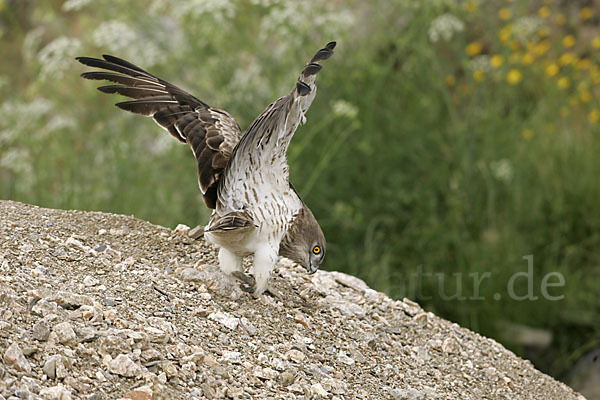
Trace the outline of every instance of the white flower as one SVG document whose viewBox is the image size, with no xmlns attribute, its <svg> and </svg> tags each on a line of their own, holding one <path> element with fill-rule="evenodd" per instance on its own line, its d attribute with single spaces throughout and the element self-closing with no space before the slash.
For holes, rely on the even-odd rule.
<svg viewBox="0 0 600 400">
<path fill-rule="evenodd" d="M 460 32 L 464 30 L 464 23 L 459 19 L 455 16 L 451 14 L 444 14 L 439 16 L 432 21 L 428 31 L 429 37 L 432 42 L 437 42 L 441 39 L 445 41 L 449 41 L 455 33 Z"/>
<path fill-rule="evenodd" d="M 151 154 L 156 155 L 160 155 L 164 154 L 177 145 L 177 141 L 173 140 L 173 138 L 169 135 L 163 133 L 165 132 L 158 132 L 153 138 L 147 141 L 148 145 L 148 149 Z"/>
<path fill-rule="evenodd" d="M 358 115 L 358 108 L 353 104 L 344 100 L 338 100 L 333 103 L 333 111 L 334 115 L 348 118 L 353 119 Z"/>
<path fill-rule="evenodd" d="M 123 22 L 115 20 L 103 22 L 93 31 L 92 38 L 93 42 L 98 46 L 103 47 L 107 47 L 112 51 L 120 50 L 132 44 L 137 38 L 136 32 Z"/>
<path fill-rule="evenodd" d="M 18 131 L 15 129 L 3 129 L 5 130 L 0 130 L 0 145 L 4 146 L 8 143 L 11 143 L 14 139 L 18 137 Z"/>
<path fill-rule="evenodd" d="M 530 16 L 526 17 L 522 17 L 516 20 L 514 23 L 512 30 L 516 37 L 522 41 L 525 41 L 531 37 L 531 36 L 539 31 L 540 26 L 544 24 L 544 22 L 541 18 L 534 16 Z"/>
<path fill-rule="evenodd" d="M 39 50 L 45 31 L 44 27 L 40 26 L 35 28 L 28 31 L 24 38 L 21 50 L 23 55 L 24 59 L 28 61 L 35 59 Z"/>
<path fill-rule="evenodd" d="M 0 107 L 0 118 L 8 128 L 0 132 L 0 142 L 6 143 L 10 143 L 20 135 L 27 135 L 28 140 L 33 140 L 35 135 L 43 135 L 45 130 L 34 129 L 39 125 L 39 121 L 45 119 L 48 113 L 52 110 L 53 106 L 52 102 L 43 98 L 38 98 L 28 103 L 15 101 L 3 103 Z"/>
<path fill-rule="evenodd" d="M 268 7 L 272 5 L 281 3 L 283 1 L 281 0 L 250 0 L 250 2 L 251 4 L 260 6 L 264 7 Z"/>
<path fill-rule="evenodd" d="M 161 54 L 159 48 L 140 33 L 136 31 L 123 22 L 114 20 L 101 23 L 94 31 L 91 38 L 96 46 L 105 48 L 109 52 L 117 53 L 120 57 L 132 59 L 137 63 L 147 66 L 155 64 L 160 58 Z"/>
<path fill-rule="evenodd" d="M 235 6 L 231 0 L 187 0 L 183 1 L 173 2 L 173 14 L 178 20 L 186 16 L 190 16 L 194 19 L 197 19 L 203 15 L 208 14 L 215 18 L 216 21 L 223 22 L 227 19 L 232 19 L 235 15 Z"/>
<path fill-rule="evenodd" d="M 262 98 L 266 101 L 273 95 L 270 91 L 269 81 L 265 77 L 262 70 L 261 65 L 256 56 L 246 53 L 242 53 L 240 58 L 241 62 L 239 67 L 235 71 L 232 78 L 228 84 L 228 93 L 236 93 L 236 97 L 237 101 L 252 102 Z"/>
<path fill-rule="evenodd" d="M 62 10 L 66 12 L 73 11 L 77 11 L 82 9 L 86 6 L 92 2 L 92 0 L 67 0 L 63 3 Z"/>
<path fill-rule="evenodd" d="M 54 115 L 46 125 L 44 130 L 48 133 L 54 131 L 63 131 L 68 129 L 72 129 L 76 128 L 77 124 L 76 120 L 72 117 L 70 117 L 63 115 Z"/>
<path fill-rule="evenodd" d="M 5 150 L 0 158 L 0 168 L 7 169 L 5 170 L 11 171 L 18 175 L 24 179 L 26 179 L 28 175 L 32 174 L 31 159 L 29 152 L 25 149 L 21 148 L 9 148 Z"/>
<path fill-rule="evenodd" d="M 336 8 L 327 2 L 313 1 L 285 1 L 272 7 L 267 15 L 261 20 L 260 39 L 268 42 L 274 37 L 278 38 L 273 49 L 276 56 L 281 56 L 287 48 L 298 48 L 302 43 L 305 37 L 302 33 L 308 33 L 319 32 L 320 36 L 328 38 L 337 38 L 343 36 L 343 32 L 353 29 L 356 18 L 348 9 L 341 7 Z"/>
<path fill-rule="evenodd" d="M 490 57 L 487 55 L 480 55 L 473 58 L 473 59 L 469 61 L 469 67 L 473 70 L 478 70 L 486 72 L 489 72 L 492 68 L 490 62 Z"/>
<path fill-rule="evenodd" d="M 512 180 L 514 173 L 514 169 L 511 162 L 507 159 L 502 159 L 490 162 L 490 169 L 493 176 L 498 180 L 503 182 L 508 183 Z"/>
<path fill-rule="evenodd" d="M 28 103 L 20 102 L 5 102 L 0 107 L 0 117 L 4 121 L 21 121 L 26 123 L 41 117 L 48 113 L 52 108 L 52 101 L 40 97 Z"/>
<path fill-rule="evenodd" d="M 51 77 L 60 79 L 64 76 L 64 71 L 74 64 L 73 59 L 79 52 L 81 47 L 81 43 L 79 39 L 65 37 L 63 36 L 54 40 L 45 46 L 38 54 L 38 60 L 41 65 L 41 78 Z"/>
</svg>

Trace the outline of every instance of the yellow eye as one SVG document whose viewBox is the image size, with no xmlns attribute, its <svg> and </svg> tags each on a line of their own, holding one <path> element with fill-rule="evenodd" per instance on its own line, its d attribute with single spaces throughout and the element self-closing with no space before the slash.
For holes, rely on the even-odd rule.
<svg viewBox="0 0 600 400">
<path fill-rule="evenodd" d="M 313 246 L 312 252 L 315 254 L 320 254 L 321 252 L 321 248 L 319 246 L 315 246 L 314 248 Z"/>
</svg>

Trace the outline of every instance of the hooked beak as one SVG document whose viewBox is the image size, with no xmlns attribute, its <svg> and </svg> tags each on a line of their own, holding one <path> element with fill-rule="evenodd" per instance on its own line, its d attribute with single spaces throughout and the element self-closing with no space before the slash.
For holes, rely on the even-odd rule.
<svg viewBox="0 0 600 400">
<path fill-rule="evenodd" d="M 318 265 L 313 265 L 310 261 L 309 264 L 306 268 L 309 275 L 316 273 L 319 267 Z"/>
</svg>

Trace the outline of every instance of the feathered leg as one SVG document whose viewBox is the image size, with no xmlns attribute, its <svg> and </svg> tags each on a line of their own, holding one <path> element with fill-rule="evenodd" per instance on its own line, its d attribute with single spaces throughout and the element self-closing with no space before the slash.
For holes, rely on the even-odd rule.
<svg viewBox="0 0 600 400">
<path fill-rule="evenodd" d="M 220 267 L 223 272 L 231 275 L 235 272 L 242 272 L 243 274 L 242 258 L 236 255 L 232 252 L 223 247 L 221 247 L 218 254 L 218 258 Z"/>
<path fill-rule="evenodd" d="M 232 276 L 240 282 L 240 288 L 245 291 L 251 293 L 255 291 L 256 285 L 255 279 L 244 272 L 242 262 L 242 258 L 236 255 L 223 247 L 221 247 L 218 254 L 220 268 L 224 273 Z"/>
<path fill-rule="evenodd" d="M 253 269 L 256 285 L 253 296 L 257 297 L 264 293 L 267 288 L 269 278 L 278 258 L 277 251 L 274 251 L 269 245 L 264 247 L 255 252 Z"/>
</svg>

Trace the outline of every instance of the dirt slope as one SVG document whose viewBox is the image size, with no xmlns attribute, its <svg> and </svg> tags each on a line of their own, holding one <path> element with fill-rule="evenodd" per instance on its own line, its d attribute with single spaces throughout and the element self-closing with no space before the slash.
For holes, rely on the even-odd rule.
<svg viewBox="0 0 600 400">
<path fill-rule="evenodd" d="M 312 276 L 283 259 L 271 281 L 281 298 L 266 295 L 255 301 L 217 270 L 214 249 L 201 241 L 191 241 L 184 230 L 175 231 L 126 216 L 94 212 L 51 210 L 10 201 L 0 201 L 0 399 L 111 399 L 125 396 L 134 399 L 256 398 L 295 399 L 579 399 L 583 398 L 493 341 L 426 312 L 412 301 L 395 301 L 367 287 L 361 280 L 341 273 L 321 271 Z"/>
</svg>

